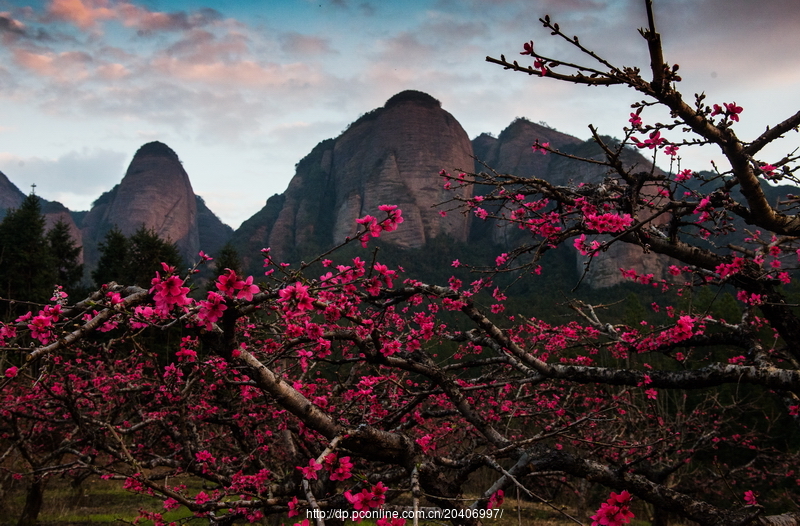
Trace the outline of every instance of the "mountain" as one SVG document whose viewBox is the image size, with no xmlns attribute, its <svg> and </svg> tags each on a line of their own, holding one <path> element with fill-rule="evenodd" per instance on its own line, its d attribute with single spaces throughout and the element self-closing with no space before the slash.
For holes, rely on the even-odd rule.
<svg viewBox="0 0 800 526">
<path fill-rule="evenodd" d="M 549 143 L 549 147 L 571 156 L 585 159 L 606 160 L 603 152 L 593 139 L 584 141 L 542 125 L 533 123 L 524 118 L 518 118 L 502 131 L 497 138 L 482 134 L 472 141 L 476 159 L 475 172 L 486 171 L 488 166 L 499 173 L 509 173 L 523 177 L 537 177 L 558 185 L 586 183 L 600 183 L 611 174 L 608 167 L 548 153 L 534 152 L 530 145 Z M 617 242 L 609 248 L 605 257 L 596 259 L 587 267 L 585 258 L 574 256 L 576 268 L 579 275 L 586 271 L 585 283 L 594 288 L 605 288 L 626 282 L 619 269 L 636 268 L 639 273 L 652 274 L 657 278 L 664 278 L 672 260 L 645 251 L 638 247 Z M 495 244 L 509 248 L 524 242 L 527 234 L 509 223 L 481 222 L 475 221 L 471 236 L 473 242 L 489 239 Z M 621 154 L 623 165 L 649 171 L 652 164 L 635 149 L 625 147 Z M 656 199 L 658 188 L 646 187 L 643 191 Z M 609 137 L 603 137 L 605 144 L 614 145 L 620 142 Z M 641 219 L 648 215 L 645 211 L 641 211 Z M 664 173 L 656 168 L 655 173 Z M 601 241 L 608 236 L 600 236 Z M 568 247 L 561 250 L 572 250 Z"/>
<path fill-rule="evenodd" d="M 6 211 L 12 208 L 16 208 L 21 204 L 25 197 L 25 194 L 18 189 L 7 177 L 3 172 L 0 172 L 0 217 L 5 216 Z"/>
<path fill-rule="evenodd" d="M 87 261 L 90 267 L 95 264 L 99 255 L 97 247 L 109 230 L 116 226 L 124 235 L 130 235 L 142 227 L 154 230 L 159 236 L 176 244 L 182 257 L 187 261 L 194 261 L 201 247 L 208 252 L 212 252 L 224 244 L 232 233 L 232 229 L 223 223 L 208 209 L 203 200 L 194 194 L 189 178 L 177 154 L 165 144 L 155 141 L 144 145 L 136 152 L 121 182 L 96 200 L 89 212 L 82 217 L 81 228 L 83 236 L 87 241 Z"/>
<path fill-rule="evenodd" d="M 65 222 L 68 226 L 77 246 L 83 246 L 81 231 L 77 226 L 69 210 L 59 202 L 54 201 L 50 201 L 40 198 L 41 210 L 46 220 L 46 229 L 49 230 L 59 221 Z M 25 198 L 25 194 L 21 191 L 8 179 L 6 175 L 0 172 L 0 218 L 1 220 L 9 209 L 18 208 Z M 83 254 L 81 254 L 78 262 L 83 263 Z"/>
<path fill-rule="evenodd" d="M 472 165 L 472 146 L 466 133 L 454 117 L 441 108 L 439 101 L 421 91 L 404 91 L 390 98 L 385 105 L 362 116 L 337 138 L 323 141 L 298 163 L 295 175 L 284 194 L 271 197 L 260 211 L 241 226 L 233 238 L 243 255 L 257 254 L 262 247 L 270 247 L 275 258 L 284 259 L 300 257 L 334 245 L 357 231 L 356 219 L 369 214 L 381 218 L 378 205 L 397 204 L 403 212 L 404 222 L 401 228 L 382 237 L 387 243 L 406 248 L 420 248 L 432 239 L 443 235 L 464 243 L 469 237 L 470 217 L 453 213 L 442 219 L 434 205 L 450 198 L 438 173 L 443 168 L 461 167 L 468 170 Z"/>
</svg>

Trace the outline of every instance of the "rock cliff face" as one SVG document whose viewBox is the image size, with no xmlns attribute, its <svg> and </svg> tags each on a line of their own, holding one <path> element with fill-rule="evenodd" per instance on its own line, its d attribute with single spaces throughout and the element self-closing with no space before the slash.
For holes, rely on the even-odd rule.
<svg viewBox="0 0 800 526">
<path fill-rule="evenodd" d="M 369 214 L 382 218 L 377 206 L 384 204 L 396 204 L 402 209 L 405 221 L 398 231 L 385 234 L 385 241 L 401 247 L 421 247 L 429 240 L 445 234 L 459 241 L 466 241 L 469 234 L 469 218 L 455 213 L 442 219 L 434 205 L 450 197 L 443 188 L 438 172 L 444 168 L 460 167 L 467 169 L 472 167 L 472 146 L 462 127 L 432 96 L 416 91 L 405 91 L 389 99 L 385 105 L 359 118 L 340 137 L 322 142 L 298 164 L 296 173 L 284 195 L 271 197 L 264 208 L 237 231 L 236 240 L 244 255 L 269 245 L 277 258 L 286 258 L 329 247 L 356 233 L 356 218 Z"/>
<path fill-rule="evenodd" d="M 541 143 L 550 142 L 550 147 L 577 157 L 599 159 L 604 159 L 601 149 L 592 141 L 584 141 L 523 119 L 517 119 L 496 138 L 484 134 L 472 141 L 476 157 L 500 173 L 509 173 L 525 177 L 539 177 L 557 185 L 600 182 L 609 175 L 607 167 L 583 162 L 551 154 L 544 155 L 540 152 L 533 152 L 531 147 L 537 140 Z M 592 263 L 585 282 L 595 289 L 608 287 L 624 282 L 619 268 L 634 268 L 640 273 L 647 274 L 652 273 L 658 278 L 664 277 L 670 264 L 674 263 L 665 258 L 652 254 L 644 254 L 641 248 L 616 242 L 602 257 Z M 520 230 L 508 225 L 476 222 L 472 234 L 473 241 L 486 238 L 499 245 L 512 245 L 519 242 Z M 637 152 L 629 149 L 623 151 L 622 158 L 625 165 L 650 170 L 650 162 Z M 584 261 L 576 254 L 578 273 L 584 272 Z M 482 164 L 476 162 L 476 171 L 487 170 Z"/>
<path fill-rule="evenodd" d="M 121 183 L 98 199 L 90 211 L 83 219 L 82 228 L 84 239 L 91 240 L 94 245 L 87 253 L 90 265 L 96 261 L 96 245 L 110 228 L 116 226 L 126 235 L 130 235 L 143 226 L 154 231 L 161 237 L 176 243 L 182 256 L 188 260 L 194 259 L 200 248 L 197 220 L 198 216 L 197 203 L 188 176 L 175 152 L 163 143 L 154 142 L 143 145 L 136 153 Z"/>
</svg>

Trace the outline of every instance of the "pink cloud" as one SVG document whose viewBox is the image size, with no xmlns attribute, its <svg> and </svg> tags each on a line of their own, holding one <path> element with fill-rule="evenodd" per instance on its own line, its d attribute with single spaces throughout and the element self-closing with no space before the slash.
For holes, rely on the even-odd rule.
<svg viewBox="0 0 800 526">
<path fill-rule="evenodd" d="M 99 21 L 113 19 L 117 16 L 107 0 L 52 0 L 47 9 L 48 15 L 55 19 L 69 22 L 84 30 L 90 29 L 96 26 Z"/>
<path fill-rule="evenodd" d="M 50 18 L 71 23 L 83 30 L 95 29 L 101 21 L 116 20 L 125 26 L 134 28 L 144 33 L 162 30 L 183 30 L 208 24 L 222 18 L 218 12 L 209 8 L 204 8 L 192 13 L 180 12 L 171 13 L 152 11 L 124 0 L 117 2 L 109 0 L 51 0 L 46 12 Z"/>
</svg>

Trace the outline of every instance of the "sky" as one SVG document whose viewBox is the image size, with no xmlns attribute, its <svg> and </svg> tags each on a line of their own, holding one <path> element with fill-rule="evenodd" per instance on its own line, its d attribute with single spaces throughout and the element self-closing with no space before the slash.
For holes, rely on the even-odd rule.
<svg viewBox="0 0 800 526">
<path fill-rule="evenodd" d="M 487 55 L 531 62 L 519 54 L 523 43 L 533 39 L 538 53 L 595 65 L 542 27 L 537 19 L 547 13 L 569 34 L 616 66 L 650 67 L 646 47 L 637 29 L 647 24 L 643 0 L 413 0 L 391 1 L 325 0 L 0 0 L 0 170 L 26 194 L 31 191 L 76 210 L 87 210 L 95 199 L 119 182 L 138 147 L 156 139 L 169 145 L 180 157 L 196 192 L 223 221 L 235 228 L 259 210 L 271 195 L 285 191 L 297 163 L 321 140 L 338 136 L 350 123 L 404 89 L 416 89 L 433 95 L 462 125 L 471 139 L 484 132 L 497 135 L 518 116 L 582 138 L 589 138 L 588 124 L 594 124 L 602 134 L 621 137 L 637 94 L 627 87 L 588 88 L 506 71 L 485 61 Z M 691 102 L 694 93 L 705 92 L 709 103 L 735 102 L 745 108 L 734 130 L 746 140 L 800 110 L 800 4 L 795 0 L 654 0 L 657 29 L 662 35 L 667 63 L 680 65 L 682 91 Z M 682 168 L 711 169 L 711 160 L 722 161 L 719 150 L 682 148 Z M 800 146 L 800 134 L 794 133 L 763 155 L 767 163 Z M 644 122 L 664 122 L 669 116 L 651 109 L 643 115 Z"/>
</svg>

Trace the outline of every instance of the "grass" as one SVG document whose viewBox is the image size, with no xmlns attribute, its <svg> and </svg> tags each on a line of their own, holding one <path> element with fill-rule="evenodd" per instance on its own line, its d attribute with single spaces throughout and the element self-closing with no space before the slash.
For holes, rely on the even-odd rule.
<svg viewBox="0 0 800 526">
<path fill-rule="evenodd" d="M 77 489 L 70 486 L 66 480 L 56 479 L 50 481 L 44 496 L 43 506 L 38 522 L 43 526 L 89 526 L 105 524 L 130 524 L 138 515 L 139 510 L 164 511 L 160 499 L 132 493 L 123 489 L 120 481 L 91 480 L 86 482 Z M 542 504 L 508 499 L 502 507 L 502 516 L 495 519 L 484 519 L 483 524 L 494 526 L 572 526 L 576 524 L 556 509 Z M 20 486 L 6 489 L 5 497 L 0 500 L 0 526 L 14 526 L 24 503 L 24 487 Z M 208 524 L 204 519 L 193 520 L 191 513 L 184 509 L 162 513 L 166 522 L 177 521 L 181 524 Z M 285 516 L 272 517 L 265 520 L 263 524 L 288 526 L 304 518 L 302 515 L 291 519 Z M 443 521 L 419 521 L 421 526 L 439 526 L 450 523 Z M 631 526 L 649 526 L 649 520 L 633 519 Z M 375 521 L 363 520 L 358 526 L 375 526 Z M 638 517 L 646 517 L 644 510 L 635 510 Z M 592 521 L 584 519 L 582 524 L 589 525 Z M 571 515 L 575 515 L 575 510 L 565 509 Z M 152 523 L 144 521 L 138 524 L 144 526 Z M 348 521 L 348 526 L 355 523 Z"/>
</svg>

